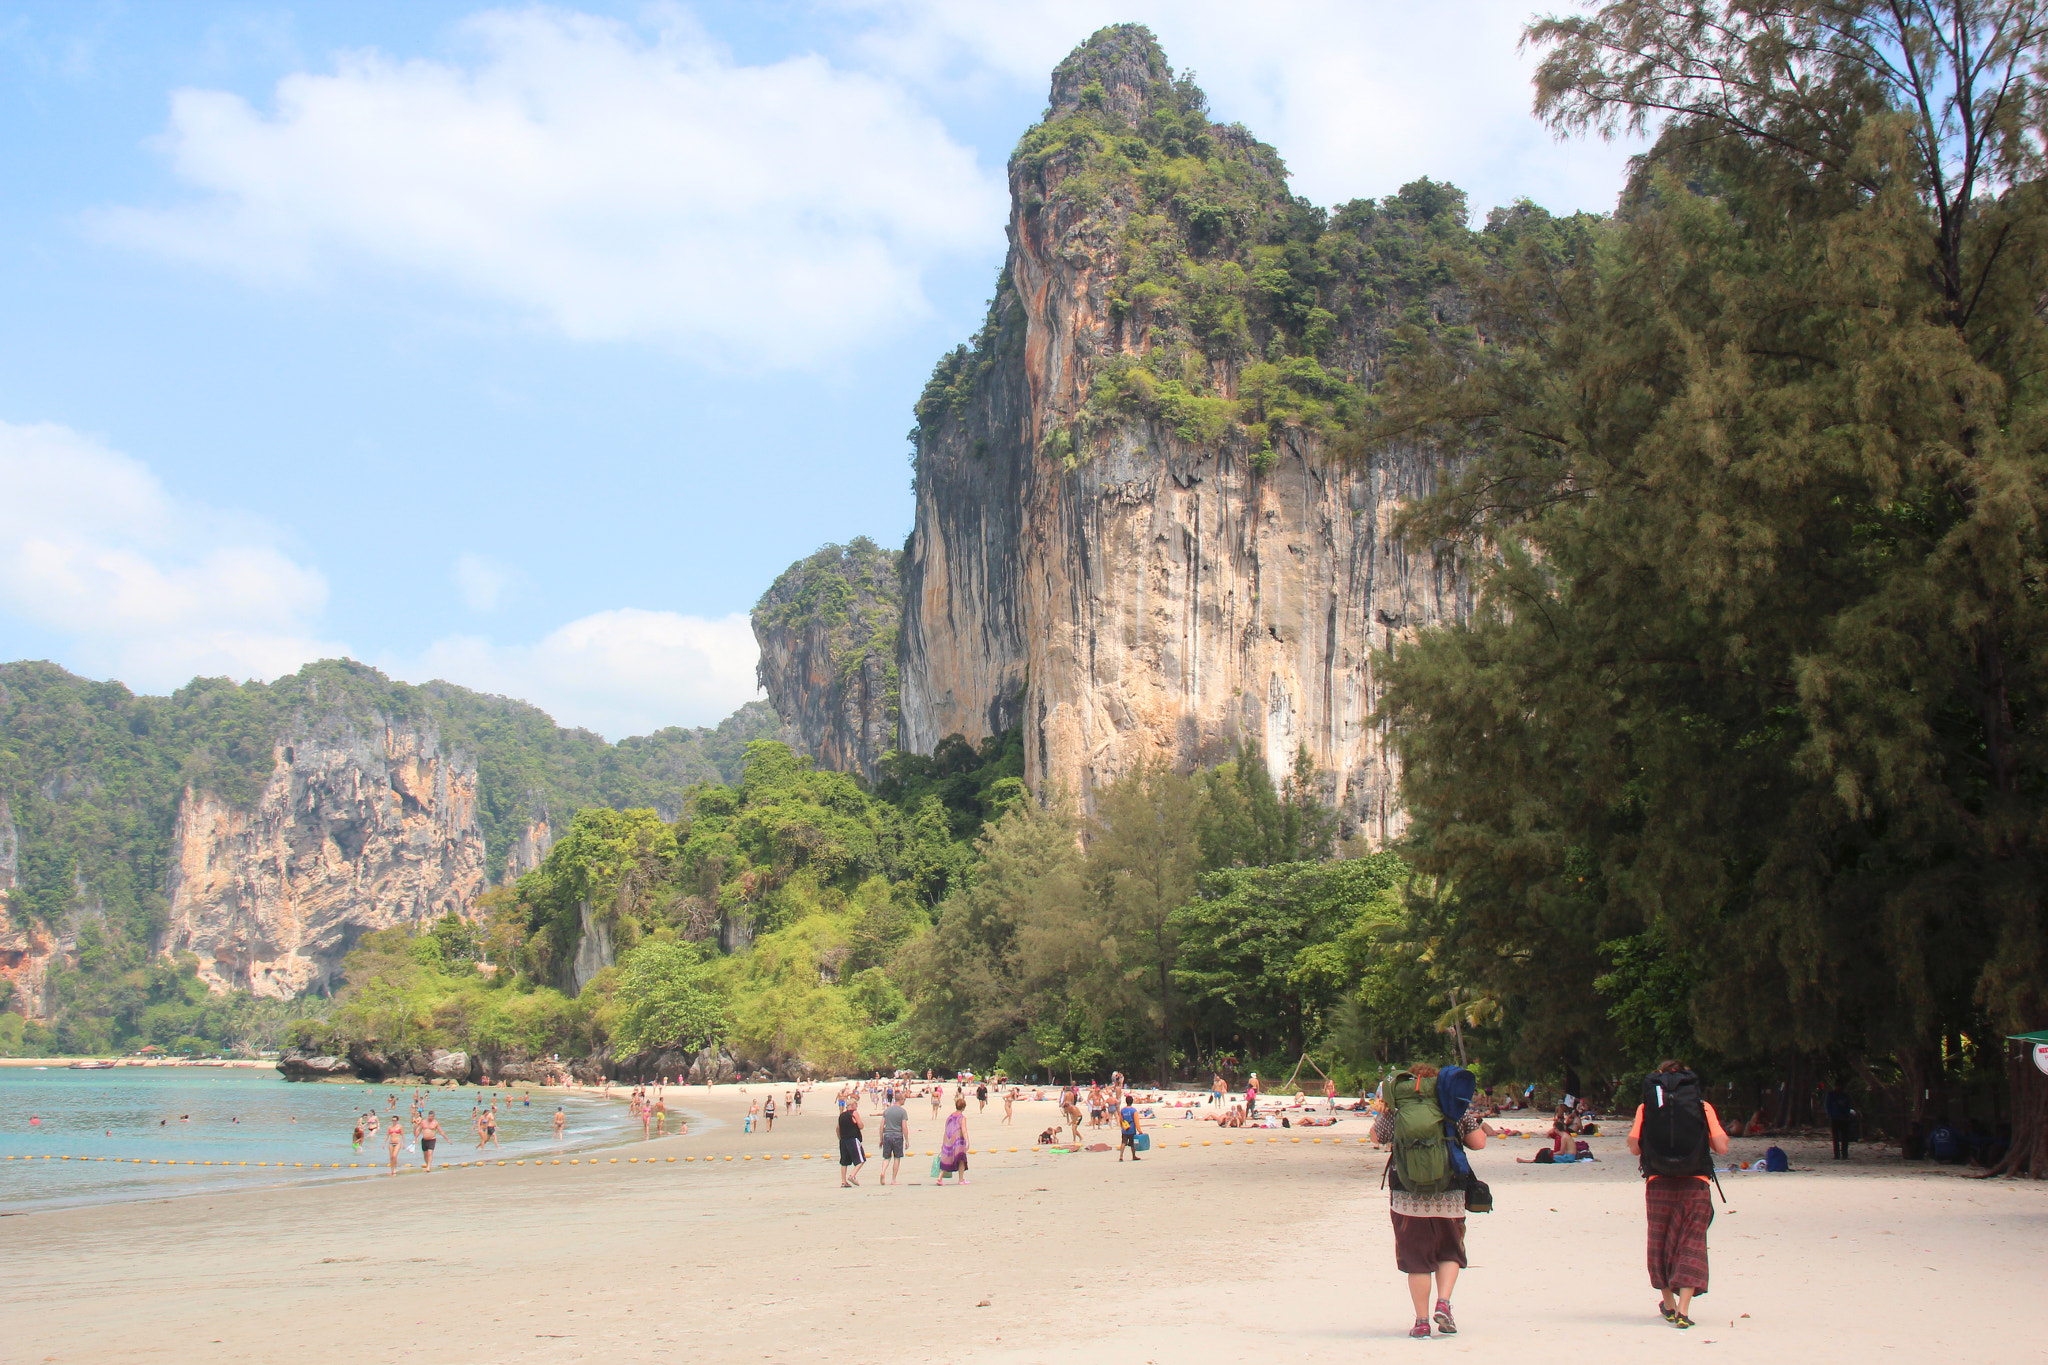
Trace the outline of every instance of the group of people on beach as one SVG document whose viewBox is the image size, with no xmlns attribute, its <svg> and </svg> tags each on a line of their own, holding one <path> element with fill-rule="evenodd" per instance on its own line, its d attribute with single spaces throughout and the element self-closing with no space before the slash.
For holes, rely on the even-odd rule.
<svg viewBox="0 0 2048 1365">
<path fill-rule="evenodd" d="M 1645 1183 L 1648 1273 L 1664 1320 L 1679 1328 L 1690 1328 L 1692 1300 L 1708 1288 L 1707 1231 L 1713 1219 L 1710 1185 L 1714 1156 L 1727 1154 L 1729 1141 L 1715 1108 L 1701 1096 L 1696 1078 L 1679 1060 L 1669 1060 L 1645 1080 L 1645 1103 L 1636 1107 L 1627 1150 L 1641 1160 Z M 1419 1062 L 1390 1080 L 1373 1108 L 1373 1140 L 1393 1148 L 1387 1171 L 1397 1267 L 1406 1277 L 1415 1316 L 1411 1338 L 1457 1333 L 1451 1299 L 1460 1271 L 1468 1265 L 1465 1240 L 1467 1208 L 1491 1208 L 1490 1195 L 1461 1159 L 1451 1159 L 1449 1178 L 1404 1183 L 1403 1141 L 1453 1141 L 1464 1149 L 1480 1150 L 1499 1133 L 1486 1122 L 1489 1107 L 1473 1103 L 1454 1119 L 1439 1116 L 1440 1137 L 1410 1138 L 1402 1123 L 1403 1105 L 1435 1094 L 1439 1067 Z M 1552 1126 L 1553 1141 L 1562 1143 L 1571 1131 L 1575 1102 L 1560 1106 Z M 1656 1109 L 1646 1134 L 1645 1119 L 1653 1096 Z M 1446 1163 L 1415 1165 L 1441 1171 Z M 1687 1132 L 1690 1124 L 1695 1138 L 1672 1137 Z M 1486 1203 L 1475 1203 L 1475 1187 Z"/>
<path fill-rule="evenodd" d="M 352 1149 L 360 1151 L 366 1142 L 374 1147 L 381 1130 L 386 1147 L 388 1167 L 394 1175 L 399 1171 L 401 1152 L 418 1149 L 424 1169 L 432 1170 L 436 1147 L 446 1136 L 433 1110 L 424 1109 L 424 1092 L 415 1091 L 410 1098 L 409 1114 L 403 1118 L 396 1112 L 397 1096 L 387 1096 L 391 1112 L 382 1117 L 373 1109 L 359 1114 L 352 1136 Z M 484 1121 L 473 1105 L 472 1122 L 477 1128 L 480 1148 L 486 1140 Z M 494 1101 L 489 1120 L 489 1140 L 495 1141 L 496 1116 Z"/>
</svg>

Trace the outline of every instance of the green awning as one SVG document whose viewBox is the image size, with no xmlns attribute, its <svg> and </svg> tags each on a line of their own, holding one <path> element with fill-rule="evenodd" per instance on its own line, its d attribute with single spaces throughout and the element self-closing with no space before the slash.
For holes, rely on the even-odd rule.
<svg viewBox="0 0 2048 1365">
<path fill-rule="evenodd" d="M 2008 1035 L 2008 1039 L 2038 1043 L 2048 1043 L 2048 1029 L 2015 1035 Z"/>
</svg>

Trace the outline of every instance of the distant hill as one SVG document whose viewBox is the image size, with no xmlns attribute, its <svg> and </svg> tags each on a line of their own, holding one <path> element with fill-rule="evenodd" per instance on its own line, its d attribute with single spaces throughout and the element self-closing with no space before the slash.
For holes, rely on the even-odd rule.
<svg viewBox="0 0 2048 1365">
<path fill-rule="evenodd" d="M 45 661 L 0 664 L 0 993 L 31 1018 L 55 1012 L 66 973 L 100 979 L 139 969 L 161 948 L 193 946 L 212 980 L 265 992 L 265 961 L 291 958 L 300 974 L 291 994 L 366 928 L 463 907 L 480 887 L 531 867 L 583 806 L 650 807 L 673 820 L 692 784 L 735 781 L 744 745 L 759 737 L 797 741 L 766 701 L 751 702 L 714 728 L 673 727 L 612 743 L 587 730 L 560 727 L 536 706 L 439 681 L 413 687 L 351 660 L 324 660 L 270 684 L 199 678 L 167 697 L 137 696 L 119 682 L 83 679 Z M 297 938 L 323 886 L 342 907 L 324 940 Z"/>
</svg>

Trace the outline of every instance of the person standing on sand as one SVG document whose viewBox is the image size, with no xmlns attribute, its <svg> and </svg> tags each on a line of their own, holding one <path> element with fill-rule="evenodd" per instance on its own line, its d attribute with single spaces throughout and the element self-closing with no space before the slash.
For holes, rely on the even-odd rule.
<svg viewBox="0 0 2048 1365">
<path fill-rule="evenodd" d="M 898 1099 L 892 1098 L 888 1106 L 882 1111 L 881 1138 L 882 1170 L 878 1184 L 900 1184 L 900 1164 L 905 1152 L 907 1140 L 907 1110 Z"/>
<path fill-rule="evenodd" d="M 947 1174 L 958 1174 L 961 1186 L 967 1184 L 969 1140 L 965 1124 L 966 1099 L 963 1094 L 955 1097 L 954 1110 L 947 1118 L 939 1154 L 940 1172 L 937 1184 L 944 1187 Z"/>
<path fill-rule="evenodd" d="M 1849 1156 L 1849 1147 L 1853 1134 L 1854 1109 L 1847 1095 L 1838 1084 L 1830 1084 L 1825 1096 L 1824 1105 L 1830 1124 L 1833 1147 L 1833 1159 L 1846 1160 Z"/>
<path fill-rule="evenodd" d="M 434 1111 L 429 1110 L 421 1132 L 420 1143 L 425 1169 L 430 1172 L 433 1168 L 433 1158 L 437 1143 L 444 1135 Z"/>
<path fill-rule="evenodd" d="M 405 1133 L 395 1114 L 387 1129 L 386 1143 L 389 1167 L 391 1174 L 396 1175 L 399 1169 L 399 1159 Z"/>
<path fill-rule="evenodd" d="M 1660 1291 L 1662 1317 L 1680 1329 L 1695 1325 L 1688 1312 L 1694 1296 L 1708 1291 L 1707 1233 L 1714 1216 L 1710 1187 L 1713 1155 L 1726 1154 L 1730 1143 L 1713 1106 L 1700 1097 L 1696 1077 L 1678 1060 L 1663 1061 L 1646 1085 L 1646 1097 L 1654 1088 L 1661 1102 L 1669 1095 L 1671 1109 L 1681 1118 L 1678 1124 L 1660 1124 L 1658 1128 L 1680 1128 L 1703 1119 L 1705 1151 L 1685 1155 L 1675 1164 L 1706 1167 L 1701 1173 L 1652 1174 L 1652 1165 L 1672 1165 L 1671 1154 L 1654 1151 L 1644 1156 L 1645 1107 L 1638 1105 L 1627 1143 L 1629 1152 L 1643 1158 L 1648 1236 L 1648 1266 L 1651 1285 Z M 1699 1114 L 1687 1113 L 1696 1103 Z"/>
<path fill-rule="evenodd" d="M 1004 1103 L 1003 1118 L 1002 1122 L 1006 1125 L 1012 1123 L 1013 1113 L 1013 1107 L 1018 1095 L 1017 1089 L 1013 1086 L 1004 1093 L 1003 1099 Z"/>
<path fill-rule="evenodd" d="M 838 1120 L 838 1135 L 840 1150 L 841 1188 L 859 1185 L 858 1172 L 865 1160 L 862 1144 L 862 1128 L 856 1106 L 849 1105 L 841 1109 Z"/>
<path fill-rule="evenodd" d="M 978 1103 L 977 1112 L 985 1112 L 988 1096 L 988 1089 L 985 1083 L 977 1084 L 976 1095 Z"/>
<path fill-rule="evenodd" d="M 771 1092 L 766 1099 L 763 1112 L 767 1132 L 772 1133 L 773 1125 L 777 1111 L 776 1103 Z"/>
<path fill-rule="evenodd" d="M 1123 1162 L 1126 1149 L 1130 1152 L 1131 1160 L 1135 1162 L 1141 1159 L 1138 1155 L 1137 1138 L 1143 1131 L 1135 1104 L 1127 1096 L 1118 1112 L 1120 1131 L 1118 1158 L 1119 1163 Z"/>
<path fill-rule="evenodd" d="M 1465 1191 L 1462 1182 L 1454 1179 L 1450 1188 L 1436 1193 L 1415 1193 L 1402 1185 L 1397 1158 L 1389 1162 L 1390 1210 L 1398 1269 L 1406 1274 L 1416 1318 L 1409 1337 L 1426 1340 L 1431 1334 L 1430 1292 L 1433 1278 L 1436 1289 L 1433 1319 L 1438 1333 L 1449 1336 L 1457 1331 L 1450 1300 L 1460 1270 L 1468 1264 L 1464 1237 L 1466 1226 Z M 1456 1123 L 1455 1139 L 1471 1150 L 1483 1149 L 1487 1140 L 1478 1115 L 1468 1110 Z M 1393 1143 L 1397 1113 L 1390 1092 L 1382 1091 L 1382 1106 L 1374 1120 L 1373 1139 L 1378 1143 Z M 1437 1077 L 1437 1066 L 1417 1063 L 1406 1071 L 1417 1083 Z"/>
</svg>

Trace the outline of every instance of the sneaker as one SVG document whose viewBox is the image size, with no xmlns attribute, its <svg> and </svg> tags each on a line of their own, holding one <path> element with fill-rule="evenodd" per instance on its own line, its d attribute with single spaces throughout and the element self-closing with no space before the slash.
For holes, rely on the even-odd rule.
<svg viewBox="0 0 2048 1365">
<path fill-rule="evenodd" d="M 1434 1322 L 1438 1332 L 1445 1335 L 1456 1334 L 1457 1330 L 1450 1303 L 1445 1300 L 1437 1300 L 1435 1305 Z"/>
<path fill-rule="evenodd" d="M 1694 1321 L 1684 1313 L 1675 1313 L 1672 1319 L 1675 1326 L 1681 1329 L 1688 1329 L 1694 1326 Z"/>
<path fill-rule="evenodd" d="M 1660 1302 L 1659 1307 L 1660 1314 L 1667 1323 L 1674 1322 L 1677 1316 L 1676 1310 L 1672 1307 Z"/>
<path fill-rule="evenodd" d="M 1408 1336 L 1412 1339 L 1428 1339 L 1431 1335 L 1431 1329 L 1427 1320 L 1417 1318 Z"/>
</svg>

